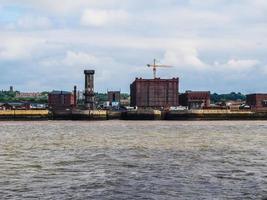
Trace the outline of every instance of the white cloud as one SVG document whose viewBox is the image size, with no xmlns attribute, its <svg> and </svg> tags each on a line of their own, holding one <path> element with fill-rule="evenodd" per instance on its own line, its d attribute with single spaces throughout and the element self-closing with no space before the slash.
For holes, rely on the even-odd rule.
<svg viewBox="0 0 267 200">
<path fill-rule="evenodd" d="M 232 59 L 228 61 L 227 66 L 229 66 L 229 68 L 233 69 L 237 69 L 237 70 L 241 69 L 242 70 L 246 69 L 250 69 L 254 67 L 259 64 L 259 61 L 257 60 L 248 60 L 250 59 L 242 60 Z"/>
<path fill-rule="evenodd" d="M 20 28 L 27 29 L 44 29 L 49 28 L 53 25 L 52 24 L 48 17 L 31 16 L 26 16 L 19 18 L 17 22 L 17 26 Z"/>
<path fill-rule="evenodd" d="M 250 3 L 252 5 L 253 5 L 259 8 L 267 8 L 267 1 L 265 0 L 252 0 L 254 1 L 247 0 L 249 4 Z"/>
<path fill-rule="evenodd" d="M 85 26 L 102 26 L 116 24 L 121 24 L 127 21 L 128 17 L 129 17 L 127 12 L 122 10 L 96 10 L 89 9 L 85 10 L 81 18 L 81 24 Z"/>
<path fill-rule="evenodd" d="M 199 56 L 197 49 L 193 47 L 187 46 L 183 47 L 182 47 L 171 50 L 169 50 L 165 52 L 163 62 L 172 65 L 177 67 L 175 68 L 185 71 L 194 71 L 192 70 L 205 71 L 216 72 L 216 71 L 228 73 L 229 72 L 240 72 L 240 73 L 244 72 L 244 73 L 256 67 L 260 64 L 260 61 L 255 59 L 230 59 L 227 61 L 223 63 L 217 62 L 219 61 L 214 61 L 213 64 L 209 64 L 202 60 Z"/>
<path fill-rule="evenodd" d="M 231 59 L 224 63 L 214 62 L 214 67 L 216 67 L 216 69 L 215 70 L 231 72 L 246 72 L 252 69 L 260 64 L 260 61 L 253 59 Z"/>
<path fill-rule="evenodd" d="M 48 77 L 53 81 L 56 80 L 61 80 L 61 82 L 68 82 L 70 85 L 75 83 L 75 81 L 80 80 L 77 82 L 83 82 L 83 70 L 88 69 L 92 69 L 96 70 L 95 79 L 96 83 L 96 87 L 99 91 L 104 89 L 98 86 L 101 85 L 105 85 L 104 88 L 109 87 L 114 87 L 114 85 L 120 85 L 120 83 L 113 80 L 118 74 L 117 70 L 120 70 L 123 75 L 127 76 L 128 69 L 123 64 L 116 62 L 113 58 L 103 55 L 96 55 L 89 52 L 75 51 L 70 50 L 66 52 L 65 51 L 64 55 L 57 57 L 56 56 L 49 58 L 45 58 L 37 64 L 40 68 L 40 72 Z M 113 85 L 106 85 L 107 82 L 113 82 Z M 72 79 L 72 84 L 69 83 L 69 77 L 73 78 Z M 120 80 L 122 81 L 128 81 L 127 80 Z M 53 76 L 50 75 L 53 74 Z"/>
<path fill-rule="evenodd" d="M 44 40 L 28 37 L 0 37 L 0 59 L 3 60 L 24 60 L 32 58 L 34 52 L 45 42 Z"/>
<path fill-rule="evenodd" d="M 191 8 L 179 8 L 175 7 L 173 8 L 168 8 L 168 10 L 162 10 L 157 13 L 157 15 L 153 15 L 153 12 L 149 12 L 149 13 L 144 15 L 143 19 L 151 21 L 156 23 L 160 23 L 161 27 L 163 25 L 167 25 L 171 28 L 173 27 L 177 28 L 179 26 L 184 29 L 184 28 L 199 27 L 204 27 L 211 26 L 213 27 L 225 25 L 225 24 L 230 22 L 231 20 L 231 16 L 223 15 L 214 11 L 206 10 L 198 10 Z"/>
<path fill-rule="evenodd" d="M 63 60 L 63 64 L 66 65 L 88 65 L 97 63 L 97 59 L 94 55 L 83 53 L 85 52 L 78 52 L 68 51 L 65 58 Z"/>
<path fill-rule="evenodd" d="M 93 68 L 102 71 L 103 69 L 102 67 L 107 65 L 103 63 L 107 63 L 111 66 L 114 62 L 115 61 L 111 58 L 103 56 L 97 56 L 93 54 L 87 52 L 75 51 L 70 50 L 66 52 L 65 51 L 64 55 L 57 57 L 56 56 L 49 58 L 45 58 L 39 62 L 39 65 L 45 68 L 50 70 L 57 71 L 63 71 L 67 70 L 69 74 L 81 73 L 82 69 Z"/>
<path fill-rule="evenodd" d="M 207 66 L 204 62 L 199 59 L 197 50 L 195 48 L 187 46 L 186 46 L 182 48 L 178 48 L 174 50 L 169 50 L 165 52 L 164 57 L 164 63 L 167 63 L 178 67 L 179 68 L 188 69 L 188 67 L 200 70 L 207 68 Z"/>
<path fill-rule="evenodd" d="M 267 75 L 267 65 L 266 65 L 262 67 L 261 70 L 264 75 Z"/>
<path fill-rule="evenodd" d="M 68 50 L 64 55 L 59 57 L 45 58 L 40 62 L 41 65 L 47 67 L 51 67 L 60 66 L 77 68 L 77 67 L 81 68 L 85 68 L 89 66 L 94 66 L 101 63 L 101 61 L 107 61 L 107 58 L 100 58 L 92 54 L 85 52 L 78 51 L 78 52 L 70 50 Z"/>
<path fill-rule="evenodd" d="M 31 8 L 32 9 L 41 10 L 49 13 L 53 13 L 55 15 L 68 15 L 79 12 L 84 8 L 89 7 L 105 8 L 109 7 L 116 7 L 116 5 L 122 5 L 127 1 L 123 0 L 86 0 L 88 1 L 82 0 L 56 0 L 58 1 L 52 0 L 23 0 L 23 2 L 20 0 L 0 0 L 0 2 L 4 5 L 17 5 Z"/>
</svg>

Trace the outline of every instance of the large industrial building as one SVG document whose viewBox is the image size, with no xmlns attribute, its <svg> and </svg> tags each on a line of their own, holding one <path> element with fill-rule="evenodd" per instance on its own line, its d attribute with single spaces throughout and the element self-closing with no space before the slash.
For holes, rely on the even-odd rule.
<svg viewBox="0 0 267 200">
<path fill-rule="evenodd" d="M 121 91 L 109 91 L 107 92 L 108 98 L 108 100 L 110 103 L 115 102 L 120 102 L 121 97 L 120 92 Z"/>
<path fill-rule="evenodd" d="M 75 107 L 76 102 L 75 97 L 75 95 L 73 93 L 64 91 L 54 91 L 50 93 L 49 92 L 48 99 L 48 106 L 54 110 L 60 110 L 69 109 Z"/>
<path fill-rule="evenodd" d="M 179 78 L 167 79 L 162 79 L 158 78 L 152 79 L 148 79 L 136 78 L 134 82 L 131 84 L 130 88 L 131 102 L 131 106 L 143 107 L 158 108 L 167 108 L 173 106 L 178 106 L 179 104 L 178 94 L 179 90 Z"/>
<path fill-rule="evenodd" d="M 109 104 L 113 106 L 114 105 L 119 105 L 121 98 L 121 96 L 120 91 L 108 91 L 107 96 L 108 96 L 108 100 Z"/>
<path fill-rule="evenodd" d="M 246 104 L 250 106 L 252 110 L 263 111 L 267 111 L 267 94 L 263 94 L 257 93 L 259 94 L 250 94 L 246 96 Z"/>
<path fill-rule="evenodd" d="M 179 99 L 180 105 L 188 107 L 188 109 L 200 109 L 210 107 L 210 92 L 208 91 L 187 91 L 184 93 L 179 95 Z"/>
</svg>

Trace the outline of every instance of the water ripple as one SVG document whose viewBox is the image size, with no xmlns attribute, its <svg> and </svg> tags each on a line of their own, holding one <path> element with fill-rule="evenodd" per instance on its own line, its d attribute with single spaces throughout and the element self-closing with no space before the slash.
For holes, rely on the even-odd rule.
<svg viewBox="0 0 267 200">
<path fill-rule="evenodd" d="M 0 199 L 154 199 L 262 199 L 267 196 L 267 126 L 265 121 L 251 121 L 183 122 L 168 121 L 136 122 L 129 121 L 79 122 L 51 121 L 47 122 L 0 122 Z"/>
</svg>

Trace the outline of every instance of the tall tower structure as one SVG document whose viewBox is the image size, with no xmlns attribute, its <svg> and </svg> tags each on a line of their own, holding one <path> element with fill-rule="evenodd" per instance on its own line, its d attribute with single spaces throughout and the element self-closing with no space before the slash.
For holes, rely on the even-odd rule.
<svg viewBox="0 0 267 200">
<path fill-rule="evenodd" d="M 93 110 L 95 108 L 95 104 L 94 89 L 94 77 L 95 71 L 93 70 L 84 70 L 85 78 L 85 94 L 84 92 L 85 98 L 85 104 L 86 108 L 91 109 L 89 110 Z"/>
<path fill-rule="evenodd" d="M 75 84 L 74 88 L 74 92 L 73 90 L 74 96 L 74 108 L 78 107 L 77 106 L 77 87 Z"/>
</svg>

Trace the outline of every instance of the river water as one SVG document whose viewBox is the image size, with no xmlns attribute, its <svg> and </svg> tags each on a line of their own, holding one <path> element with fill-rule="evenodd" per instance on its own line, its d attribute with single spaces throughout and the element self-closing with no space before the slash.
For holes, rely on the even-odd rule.
<svg viewBox="0 0 267 200">
<path fill-rule="evenodd" d="M 61 121 L 46 121 L 42 122 L 0 122 L 0 199 L 116 199 L 162 199 L 166 200 L 177 199 L 263 199 L 267 197 L 267 122 L 263 121 L 105 121 L 83 122 Z"/>
</svg>

